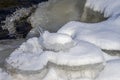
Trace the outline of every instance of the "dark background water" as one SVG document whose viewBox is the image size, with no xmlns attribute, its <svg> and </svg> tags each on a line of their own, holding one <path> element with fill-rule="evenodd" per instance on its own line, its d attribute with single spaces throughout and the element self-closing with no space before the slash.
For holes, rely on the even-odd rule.
<svg viewBox="0 0 120 80">
<path fill-rule="evenodd" d="M 2 24 L 1 21 L 5 20 L 6 16 L 11 14 L 18 8 L 24 7 L 28 7 L 33 5 L 37 5 L 37 4 L 45 1 L 49 1 L 47 0 L 0 0 L 0 39 L 11 39 L 16 37 L 12 37 L 8 35 L 8 31 L 6 30 L 2 30 L 1 26 L 5 24 Z M 27 29 L 21 29 L 23 28 L 19 29 L 18 27 L 18 30 L 23 31 L 19 33 L 26 32 Z M 24 26 L 22 27 L 30 25 L 26 23 L 25 23 L 21 25 Z"/>
</svg>

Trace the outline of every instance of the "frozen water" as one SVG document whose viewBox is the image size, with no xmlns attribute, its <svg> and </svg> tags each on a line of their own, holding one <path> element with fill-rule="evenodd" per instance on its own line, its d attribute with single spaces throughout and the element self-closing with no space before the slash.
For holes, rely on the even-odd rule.
<svg viewBox="0 0 120 80">
<path fill-rule="evenodd" d="M 114 16 L 120 14 L 120 10 L 119 9 L 120 5 L 120 1 L 119 0 L 113 1 L 115 0 L 87 0 L 86 5 L 85 6 L 90 8 L 95 11 L 99 11 L 98 12 L 104 13 L 105 18 L 106 17 L 109 17 Z M 112 5 L 112 6 L 111 7 L 111 5 Z"/>
<path fill-rule="evenodd" d="M 35 13 L 32 14 L 29 19 L 31 24 L 32 24 L 32 27 L 42 27 L 42 28 L 51 32 L 55 32 L 56 31 L 67 22 L 73 20 L 80 20 L 80 17 L 83 9 L 82 9 L 85 1 L 81 2 L 83 1 L 77 0 L 50 0 L 47 2 L 41 3 L 39 4 L 37 9 L 36 9 Z M 83 4 L 79 5 L 79 3 L 81 3 L 82 2 Z"/>
<path fill-rule="evenodd" d="M 120 68 L 120 59 L 116 59 L 118 60 L 114 60 L 107 62 L 107 63 L 103 71 L 102 71 L 98 77 L 98 78 L 95 79 L 98 80 L 119 80 L 120 78 L 120 70 L 119 72 Z"/>
<path fill-rule="evenodd" d="M 10 55 L 9 60 L 7 60 L 8 64 L 9 64 L 15 67 L 16 68 L 25 70 L 23 69 L 28 70 L 34 69 L 33 68 L 33 66 L 35 71 L 39 66 L 35 66 L 35 64 L 38 65 L 39 64 L 38 60 L 39 62 L 39 57 L 41 53 L 43 50 L 42 50 L 40 45 L 39 44 L 38 38 L 32 38 L 28 40 L 26 40 L 28 41 L 24 43 Z M 21 66 L 20 68 L 18 67 Z M 27 67 L 28 66 L 30 67 Z"/>
<path fill-rule="evenodd" d="M 20 72 L 38 72 L 39 75 L 42 75 L 39 73 L 43 71 L 40 71 L 45 69 L 49 70 L 46 73 L 50 75 L 49 72 L 52 68 L 57 72 L 56 76 L 59 77 L 63 75 L 61 74 L 67 75 L 66 79 L 70 78 L 66 72 L 71 74 L 71 79 L 76 79 L 76 77 L 90 78 L 90 79 L 93 78 L 103 69 L 105 60 L 104 59 L 103 52 L 96 46 L 92 44 L 85 41 L 78 41 L 72 40 L 72 38 L 70 36 L 62 34 L 57 33 L 53 33 L 45 32 L 41 38 L 44 38 L 42 39 L 36 38 L 32 38 L 28 40 L 24 43 L 9 56 L 6 61 L 7 61 L 7 68 L 16 71 L 16 72 L 20 70 Z M 71 44 L 72 41 L 75 41 L 74 42 L 73 46 L 69 47 L 68 49 L 64 50 L 57 51 L 57 52 L 53 50 L 49 50 L 44 48 L 44 44 L 42 47 L 41 42 L 42 40 L 46 42 L 48 44 L 52 46 L 49 46 L 50 47 L 51 47 L 55 46 L 50 44 L 54 44 L 54 43 L 61 46 L 62 44 L 65 48 L 66 43 Z M 48 80 L 50 78 L 46 75 L 44 75 L 45 77 L 45 80 Z M 24 78 L 24 75 L 20 75 Z M 78 67 L 79 68 L 74 68 L 74 67 Z M 60 77 L 62 78 L 64 79 L 64 77 Z M 51 43 L 49 41 L 50 39 Z M 26 80 L 28 78 L 24 79 Z M 71 70 L 66 70 L 69 69 Z M 17 73 L 16 75 L 18 76 Z M 43 80 L 44 80 L 44 78 L 42 79 Z M 53 75 L 55 75 L 54 73 Z M 47 77 L 48 79 L 46 79 Z M 47 47 L 48 48 L 48 45 Z M 76 76 L 75 75 L 76 73 Z"/>
<path fill-rule="evenodd" d="M 0 68 L 0 80 L 12 80 L 10 75 L 6 72 L 4 71 Z"/>
<path fill-rule="evenodd" d="M 87 41 L 96 45 L 103 49 L 112 50 L 120 50 L 120 28 L 119 24 L 117 24 L 111 19 L 108 20 L 100 23 L 95 23 L 93 24 L 89 23 L 85 23 L 72 21 L 63 26 L 59 31 L 58 29 L 58 33 L 61 33 L 69 35 L 73 37 L 73 39 L 82 40 Z"/>
<path fill-rule="evenodd" d="M 15 21 L 19 21 L 20 19 L 25 17 L 29 15 L 31 13 L 32 7 L 28 8 L 24 8 L 18 9 L 12 14 L 13 15 L 7 16 L 5 21 L 2 22 L 6 24 L 2 26 L 3 29 L 7 29 L 9 32 L 9 34 L 15 34 L 16 33 L 15 22 Z"/>
</svg>

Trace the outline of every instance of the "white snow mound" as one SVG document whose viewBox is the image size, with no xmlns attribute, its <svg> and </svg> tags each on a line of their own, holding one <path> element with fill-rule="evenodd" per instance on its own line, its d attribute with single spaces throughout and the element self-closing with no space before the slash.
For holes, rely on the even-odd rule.
<svg viewBox="0 0 120 80">
<path fill-rule="evenodd" d="M 120 68 L 120 59 L 116 59 L 116 60 L 109 61 L 106 65 L 104 69 L 96 79 L 97 80 L 119 80 L 120 78 L 120 70 L 119 72 Z"/>
<path fill-rule="evenodd" d="M 112 21 L 114 20 L 109 20 L 107 21 L 103 21 L 105 22 L 91 24 L 89 23 L 84 23 L 80 22 L 72 21 L 63 26 L 59 31 L 58 29 L 58 33 L 61 33 L 69 35 L 74 39 L 87 41 L 96 45 L 103 49 L 112 50 L 120 50 L 120 26 L 118 24 L 114 24 L 116 23 Z"/>
<path fill-rule="evenodd" d="M 55 33 L 50 33 L 47 31 L 43 32 L 45 33 L 40 37 L 40 42 L 43 47 L 48 50 L 59 51 L 68 49 L 73 46 L 74 42 L 71 37 L 65 34 Z"/>
</svg>

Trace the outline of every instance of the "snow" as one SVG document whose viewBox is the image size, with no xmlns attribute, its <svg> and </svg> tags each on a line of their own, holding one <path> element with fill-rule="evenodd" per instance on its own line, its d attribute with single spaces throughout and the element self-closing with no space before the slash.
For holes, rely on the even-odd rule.
<svg viewBox="0 0 120 80">
<path fill-rule="evenodd" d="M 0 80 L 11 80 L 11 76 L 0 68 Z"/>
<path fill-rule="evenodd" d="M 105 61 L 115 60 L 116 59 L 120 59 L 120 57 L 118 56 L 112 56 L 106 53 L 103 53 L 103 54 Z"/>
<path fill-rule="evenodd" d="M 11 68 L 11 66 L 16 69 L 28 71 L 35 71 L 43 69 L 46 65 L 47 67 L 47 63 L 50 62 L 54 63 L 58 65 L 75 66 L 87 65 L 94 64 L 104 64 L 103 51 L 102 53 L 101 49 L 94 45 L 90 43 L 83 41 L 73 41 L 75 42 L 73 46 L 66 50 L 57 51 L 44 49 L 44 47 L 38 43 L 42 41 L 37 41 L 40 39 L 36 38 L 31 38 L 26 42 L 21 45 L 20 48 L 16 49 L 9 57 L 6 61 L 7 61 L 8 67 L 7 65 L 8 69 L 10 65 Z M 53 33 L 46 32 L 43 34 L 44 36 L 50 34 L 48 35 L 51 35 L 43 40 L 47 41 L 49 37 L 49 41 L 50 40 L 54 43 L 62 45 L 67 45 L 63 43 L 68 43 L 72 41 L 71 37 L 69 36 L 56 33 L 57 34 Z M 65 42 L 59 42 L 59 38 L 60 39 Z M 52 47 L 52 46 L 53 45 L 49 46 Z M 64 37 L 61 37 L 62 36 Z M 48 43 L 49 45 L 49 42 Z M 35 66 L 36 65 L 38 66 Z"/>
<path fill-rule="evenodd" d="M 110 19 L 108 20 L 103 22 L 97 23 L 91 24 L 93 23 L 85 23 L 74 21 L 69 22 L 65 25 L 59 30 L 58 29 L 58 33 L 61 33 L 66 34 L 70 36 L 75 40 L 82 40 L 87 41 L 96 45 L 97 46 L 98 46 L 103 49 L 112 50 L 120 50 L 120 28 L 118 24 L 115 23 L 117 22 L 111 22 L 114 21 Z"/>
<path fill-rule="evenodd" d="M 70 36 L 64 34 L 54 33 L 50 33 L 47 31 L 44 32 L 44 33 L 40 38 L 41 43 L 44 48 L 48 50 L 60 51 L 63 50 L 68 49 L 74 45 L 74 42 Z"/>
<path fill-rule="evenodd" d="M 59 65 L 75 66 L 87 65 L 92 64 L 103 63 L 104 61 L 103 54 L 102 56 L 102 51 L 97 47 L 96 46 L 86 42 L 82 41 L 79 42 L 73 47 L 67 51 L 53 52 L 50 51 L 45 53 L 50 55 L 49 57 L 49 61 Z M 50 54 L 51 52 L 51 56 Z"/>
<path fill-rule="evenodd" d="M 113 60 L 108 62 L 105 67 L 104 69 L 96 79 L 97 80 L 119 80 L 120 78 L 120 70 L 119 72 L 120 68 L 120 59 L 116 59 L 118 60 Z"/>
<path fill-rule="evenodd" d="M 115 15 L 120 14 L 120 10 L 119 9 L 120 5 L 120 1 L 119 0 L 113 1 L 115 0 L 87 0 L 86 5 L 84 6 L 88 7 L 93 10 L 96 11 L 103 13 L 104 13 L 104 17 L 110 17 Z M 111 5 L 112 3 L 112 7 Z"/>
<path fill-rule="evenodd" d="M 26 70 L 37 70 L 38 68 L 38 66 L 34 66 L 34 65 L 38 65 L 40 61 L 39 62 L 39 57 L 43 50 L 42 50 L 40 45 L 39 44 L 38 38 L 32 38 L 28 40 L 26 41 L 28 42 L 25 42 L 17 49 L 13 52 L 7 60 L 6 60 L 9 65 L 15 68 L 21 69 Z M 19 67 L 20 65 L 20 68 Z M 30 67 L 27 67 L 28 66 Z"/>
</svg>

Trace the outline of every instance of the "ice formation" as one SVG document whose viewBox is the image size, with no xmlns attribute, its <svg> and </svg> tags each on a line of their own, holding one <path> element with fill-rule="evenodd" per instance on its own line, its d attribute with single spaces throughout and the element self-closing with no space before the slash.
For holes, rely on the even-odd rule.
<svg viewBox="0 0 120 80">
<path fill-rule="evenodd" d="M 3 29 L 7 29 L 9 32 L 9 34 L 15 34 L 16 33 L 15 22 L 15 21 L 19 21 L 20 19 L 25 17 L 31 14 L 31 12 L 33 8 L 34 7 L 29 7 L 31 8 L 25 8 L 17 9 L 11 16 L 7 16 L 5 21 L 2 22 L 6 24 L 2 26 Z"/>
<path fill-rule="evenodd" d="M 43 35 L 43 37 L 37 38 L 32 38 L 30 39 L 26 42 L 21 45 L 20 48 L 16 49 L 9 57 L 6 61 L 7 63 L 7 65 L 6 65 L 8 69 L 13 70 L 17 72 L 20 72 L 20 74 L 14 74 L 18 77 L 20 75 L 24 78 L 29 76 L 25 76 L 21 73 L 33 73 L 35 72 L 36 74 L 37 75 L 42 76 L 41 79 L 42 80 L 49 80 L 51 79 L 50 76 L 54 76 L 52 80 L 61 79 L 63 78 L 63 80 L 66 79 L 70 79 L 70 80 L 79 78 L 86 78 L 91 79 L 95 78 L 98 73 L 103 69 L 105 60 L 104 61 L 103 53 L 98 47 L 94 45 L 84 41 L 78 41 L 72 40 L 72 38 L 70 36 L 62 34 L 57 33 L 53 33 L 45 32 Z M 64 50 L 66 44 L 66 43 L 71 44 L 73 45 L 69 47 L 67 46 L 68 49 Z M 63 49 L 57 49 L 56 45 L 64 47 Z M 37 80 L 39 78 L 37 77 L 35 78 L 33 74 L 33 77 L 31 77 Z M 46 42 L 48 46 L 46 47 L 46 44 L 40 44 Z M 52 47 L 52 50 L 51 48 L 49 49 L 48 47 Z M 27 78 L 23 80 L 27 80 L 29 78 Z M 49 40 L 52 41 L 50 44 Z M 74 43 L 74 44 L 71 43 L 75 42 Z M 53 45 L 54 44 L 55 42 L 55 45 Z M 31 78 L 30 80 L 32 80 Z M 40 39 L 41 38 L 43 39 Z M 60 41 L 61 40 L 63 41 Z M 35 66 L 36 65 L 38 66 Z M 41 74 L 42 73 L 44 74 Z"/>
<path fill-rule="evenodd" d="M 112 50 L 120 50 L 120 26 L 114 24 L 114 22 L 111 22 L 114 20 L 111 20 L 107 21 L 99 23 L 90 24 L 86 23 L 78 22 L 73 21 L 68 23 L 61 28 L 58 32 L 59 33 L 67 34 L 73 37 L 74 39 L 87 41 L 96 45 L 103 49 Z"/>
<path fill-rule="evenodd" d="M 59 30 L 55 33 L 50 33 L 46 31 L 38 38 L 36 37 L 30 39 L 25 42 L 9 56 L 6 60 L 6 65 L 7 69 L 11 75 L 12 79 L 13 80 L 119 80 L 120 74 L 119 70 L 120 64 L 120 58 L 118 57 L 112 57 L 101 51 L 101 49 L 114 50 L 120 50 L 120 22 L 119 24 L 120 19 L 119 15 L 120 11 L 119 9 L 120 5 L 120 1 L 119 0 L 113 1 L 115 0 L 87 0 L 85 7 L 87 7 L 99 12 L 104 13 L 104 16 L 109 18 L 108 20 L 98 23 L 84 23 L 70 20 L 78 20 L 81 14 L 79 14 L 79 6 L 77 6 L 79 1 L 77 0 L 65 0 L 61 1 L 55 0 L 50 0 L 47 2 L 39 4 L 37 10 L 32 15 L 29 19 L 33 27 L 41 27 L 48 30 L 53 31 L 51 30 L 55 31 L 60 28 L 63 24 L 69 21 L 72 21 L 65 25 Z M 1 75 L 4 77 L 2 70 L 0 70 L 0 77 Z M 60 5 L 64 4 L 64 6 Z M 34 29 L 37 30 L 38 28 Z M 111 5 L 112 2 L 112 7 Z"/>
<path fill-rule="evenodd" d="M 97 80 L 119 80 L 120 78 L 120 70 L 119 72 L 120 68 L 120 59 L 116 59 L 118 60 L 114 60 L 107 62 L 107 63 L 103 71 L 102 71 L 98 77 L 99 78 L 94 79 Z"/>
<path fill-rule="evenodd" d="M 98 11 L 99 12 L 104 13 L 104 16 L 107 17 L 115 16 L 120 14 L 120 10 L 119 9 L 120 5 L 120 1 L 119 0 L 113 1 L 115 0 L 87 0 L 86 5 L 85 6 L 90 8 L 94 10 L 94 11 Z M 112 6 L 111 7 L 111 5 L 112 5 Z"/>
<path fill-rule="evenodd" d="M 10 75 L 4 71 L 0 68 L 0 80 L 12 80 Z"/>
</svg>

